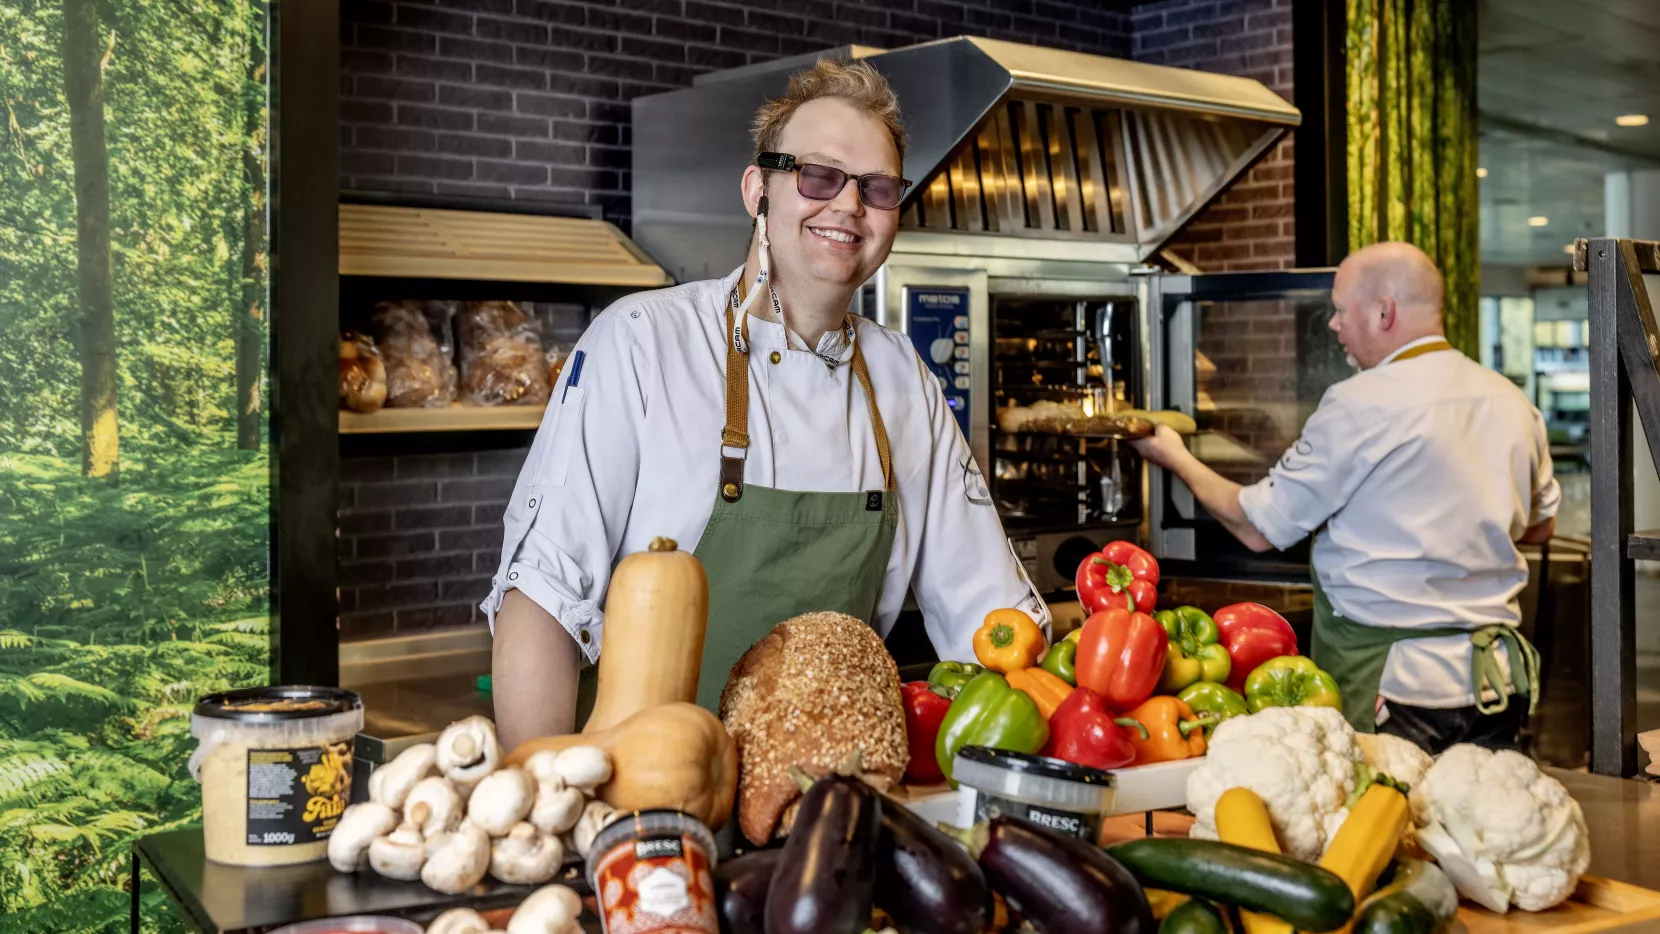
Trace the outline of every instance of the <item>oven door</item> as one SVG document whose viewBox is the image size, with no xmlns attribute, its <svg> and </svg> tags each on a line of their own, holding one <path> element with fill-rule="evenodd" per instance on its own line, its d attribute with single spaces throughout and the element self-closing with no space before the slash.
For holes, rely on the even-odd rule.
<svg viewBox="0 0 1660 934">
<path fill-rule="evenodd" d="M 1154 274 L 1141 279 L 1149 317 L 1148 380 L 1150 408 L 1172 408 L 1192 415 L 1200 428 L 1189 444 L 1200 460 L 1227 478 L 1246 485 L 1260 481 L 1296 439 L 1328 387 L 1354 373 L 1330 328 L 1333 270 L 1190 275 Z M 1152 551 L 1176 573 L 1307 581 L 1308 541 L 1284 552 L 1252 553 L 1199 505 L 1186 485 L 1160 468 L 1148 468 L 1148 537 Z"/>
</svg>

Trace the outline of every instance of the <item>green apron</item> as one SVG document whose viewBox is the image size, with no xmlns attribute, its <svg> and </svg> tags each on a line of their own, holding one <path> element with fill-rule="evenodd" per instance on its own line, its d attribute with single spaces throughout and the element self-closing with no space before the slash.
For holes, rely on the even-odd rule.
<svg viewBox="0 0 1660 934">
<path fill-rule="evenodd" d="M 855 329 L 850 367 L 864 394 L 882 468 L 884 490 L 863 492 L 799 492 L 744 483 L 744 455 L 727 456 L 726 449 L 748 449 L 749 347 L 747 321 L 733 320 L 740 296 L 735 292 L 726 309 L 726 386 L 720 474 L 713 511 L 694 551 L 710 581 L 709 610 L 697 704 L 716 713 L 729 672 L 745 652 L 783 620 L 808 612 L 837 611 L 870 623 L 875 615 L 898 524 L 898 501 L 888 440 Z M 597 686 L 597 666 L 585 667 L 579 688 L 577 726 L 587 721 Z"/>
<path fill-rule="evenodd" d="M 1376 732 L 1376 699 L 1390 648 L 1396 643 L 1416 639 L 1467 635 L 1472 643 L 1470 685 L 1478 712 L 1491 715 L 1507 710 L 1510 699 L 1502 686 L 1497 655 L 1499 645 L 1505 646 L 1510 660 L 1511 686 L 1517 694 L 1529 694 L 1529 715 L 1536 709 L 1539 658 L 1536 649 L 1513 627 L 1495 624 L 1473 629 L 1453 627 L 1414 628 L 1371 626 L 1350 621 L 1335 612 L 1315 573 L 1313 577 L 1314 609 L 1310 658 L 1333 677 L 1341 689 L 1344 716 L 1357 732 Z M 1412 348 L 1394 358 L 1398 361 L 1452 348 L 1448 342 L 1440 341 Z M 1490 687 L 1498 696 L 1492 703 L 1483 702 L 1483 695 Z"/>
</svg>

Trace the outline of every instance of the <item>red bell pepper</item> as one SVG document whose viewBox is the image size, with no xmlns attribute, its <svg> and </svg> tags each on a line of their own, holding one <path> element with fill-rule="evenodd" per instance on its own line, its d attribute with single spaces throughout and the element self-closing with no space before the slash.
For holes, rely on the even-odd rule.
<svg viewBox="0 0 1660 934">
<path fill-rule="evenodd" d="M 1116 717 L 1103 697 L 1087 688 L 1080 687 L 1073 690 L 1055 711 L 1049 722 L 1051 737 L 1041 751 L 1043 755 L 1099 769 L 1121 768 L 1131 763 L 1136 756 L 1136 747 L 1132 739 L 1132 731 L 1137 731 L 1144 740 L 1148 731 L 1134 719 Z"/>
<path fill-rule="evenodd" d="M 937 691 L 926 680 L 902 684 L 902 696 L 905 708 L 907 740 L 910 757 L 905 773 L 907 779 L 916 783 L 942 782 L 944 776 L 936 761 L 935 748 L 937 736 L 944 718 L 952 703 L 950 699 Z"/>
<path fill-rule="evenodd" d="M 1265 606 L 1254 603 L 1239 603 L 1222 608 L 1212 615 L 1220 634 L 1220 640 L 1231 658 L 1231 670 L 1226 684 L 1234 690 L 1243 693 L 1246 678 L 1263 662 L 1271 658 L 1298 654 L 1298 646 L 1295 634 L 1290 625 L 1280 614 Z"/>
<path fill-rule="evenodd" d="M 1156 560 L 1150 553 L 1130 542 L 1115 541 L 1108 544 L 1104 549 L 1085 558 L 1076 571 L 1075 582 L 1080 600 L 1086 610 L 1096 612 L 1117 608 L 1151 612 L 1156 605 L 1159 568 Z"/>
<path fill-rule="evenodd" d="M 1080 633 L 1075 661 L 1075 671 L 1078 687 L 1087 688 L 1102 696 L 1108 705 L 1117 710 L 1127 710 L 1139 705 L 1152 695 L 1166 665 L 1168 636 L 1162 626 L 1148 614 L 1119 609 L 1091 614 Z"/>
</svg>

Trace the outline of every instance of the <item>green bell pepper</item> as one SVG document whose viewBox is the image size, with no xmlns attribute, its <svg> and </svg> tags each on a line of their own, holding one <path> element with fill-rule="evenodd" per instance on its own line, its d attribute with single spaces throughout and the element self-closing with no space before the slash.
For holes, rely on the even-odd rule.
<svg viewBox="0 0 1660 934">
<path fill-rule="evenodd" d="M 1010 686 L 1002 675 L 991 671 L 976 676 L 963 687 L 942 721 L 935 744 L 936 760 L 947 779 L 952 779 L 955 755 L 961 747 L 975 745 L 1026 753 L 1037 753 L 1048 740 L 1048 725 L 1037 705 L 1027 694 Z"/>
<path fill-rule="evenodd" d="M 1051 645 L 1044 656 L 1039 667 L 1059 677 L 1068 684 L 1076 686 L 1076 676 L 1075 663 L 1077 643 L 1064 640 Z"/>
<path fill-rule="evenodd" d="M 1257 667 L 1246 680 L 1244 694 L 1251 713 L 1255 713 L 1267 707 L 1322 706 L 1341 709 L 1342 705 L 1339 687 L 1331 675 L 1318 668 L 1311 659 L 1301 656 L 1282 656 L 1267 660 Z"/>
<path fill-rule="evenodd" d="M 1159 693 L 1173 694 L 1196 682 L 1225 682 L 1231 670 L 1231 659 L 1225 647 L 1219 643 L 1219 631 L 1217 625 L 1209 615 L 1197 607 L 1182 606 L 1172 610 L 1159 611 L 1153 615 L 1169 636 L 1166 664 L 1157 689 Z"/>
<path fill-rule="evenodd" d="M 932 668 L 927 679 L 929 684 L 942 689 L 946 697 L 955 698 L 963 687 L 972 679 L 987 670 L 982 666 L 974 663 L 950 661 L 940 661 Z"/>
<path fill-rule="evenodd" d="M 1224 720 L 1237 716 L 1245 715 L 1249 712 L 1245 700 L 1241 695 L 1222 684 L 1208 681 L 1198 681 L 1181 690 L 1176 696 L 1197 714 L 1208 715 L 1211 721 L 1203 726 L 1207 740 L 1217 724 Z"/>
</svg>

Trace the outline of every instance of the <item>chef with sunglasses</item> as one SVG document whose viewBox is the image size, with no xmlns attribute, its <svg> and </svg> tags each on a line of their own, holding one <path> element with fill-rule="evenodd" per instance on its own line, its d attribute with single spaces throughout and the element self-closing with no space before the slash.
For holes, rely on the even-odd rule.
<svg viewBox="0 0 1660 934">
<path fill-rule="evenodd" d="M 664 536 L 695 552 L 709 577 L 710 603 L 698 702 L 713 711 L 733 663 L 778 622 L 805 612 L 836 610 L 866 621 L 885 637 L 911 591 L 923 613 L 927 633 L 941 658 L 973 660 L 972 636 L 989 610 L 1019 606 L 1047 627 L 1048 613 L 1013 555 L 983 479 L 941 391 L 906 337 L 848 313 L 853 296 L 886 260 L 898 227 L 900 203 L 911 182 L 902 178 L 904 136 L 896 97 L 869 64 L 825 61 L 792 77 L 785 95 L 762 106 L 755 119 L 755 158 L 741 176 L 741 197 L 755 224 L 747 261 L 725 277 L 629 296 L 597 317 L 579 344 L 580 366 L 567 364 L 507 509 L 501 559 L 483 609 L 493 624 L 495 713 L 505 743 L 572 730 L 585 720 L 603 642 L 605 593 L 615 563 Z"/>
</svg>

